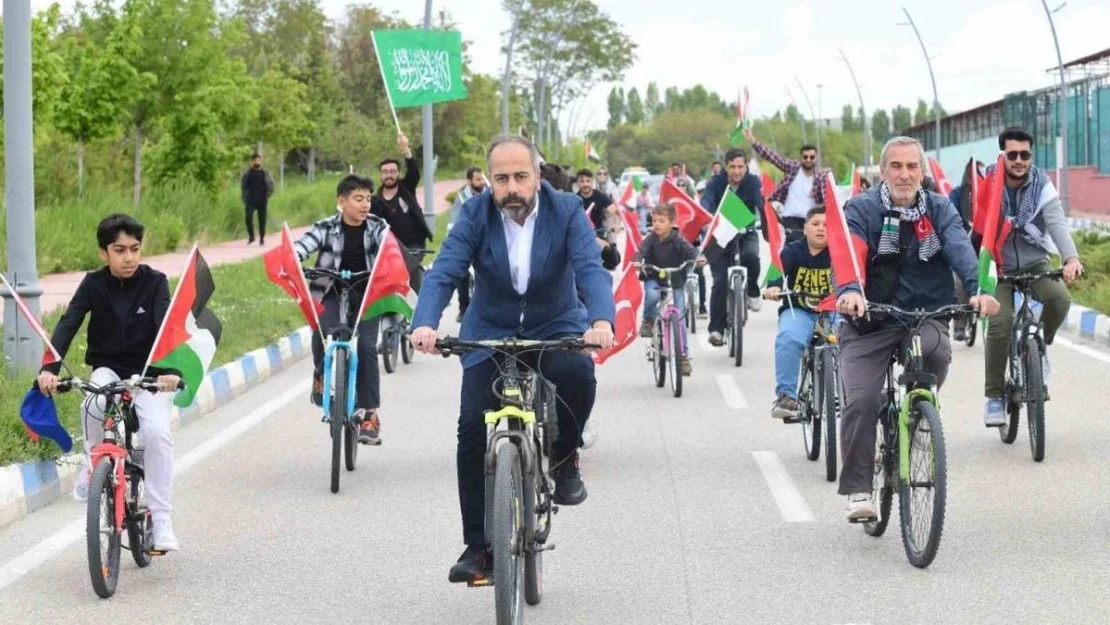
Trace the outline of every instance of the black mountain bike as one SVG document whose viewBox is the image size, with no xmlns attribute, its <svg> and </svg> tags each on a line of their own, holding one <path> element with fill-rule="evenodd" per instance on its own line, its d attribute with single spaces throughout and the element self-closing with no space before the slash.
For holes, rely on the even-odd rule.
<svg viewBox="0 0 1110 625">
<path fill-rule="evenodd" d="M 409 330 L 409 321 L 399 314 L 390 314 L 382 317 L 381 322 L 381 340 L 377 351 L 382 355 L 383 365 L 386 373 L 390 374 L 397 370 L 398 360 L 398 354 L 405 365 L 411 364 L 414 356 L 414 350 L 406 335 Z M 433 253 L 433 250 L 409 248 L 406 250 L 419 261 L 425 256 Z"/>
</svg>

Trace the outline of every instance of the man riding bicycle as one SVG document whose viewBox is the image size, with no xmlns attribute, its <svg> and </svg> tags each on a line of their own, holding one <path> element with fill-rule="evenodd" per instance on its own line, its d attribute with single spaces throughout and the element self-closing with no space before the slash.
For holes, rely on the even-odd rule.
<svg viewBox="0 0 1110 625">
<path fill-rule="evenodd" d="M 493 192 L 470 199 L 463 207 L 461 218 L 449 234 L 428 276 L 413 319 L 412 344 L 420 351 L 434 354 L 439 322 L 453 290 L 473 264 L 477 289 L 460 331 L 461 338 L 474 340 L 510 338 L 549 339 L 578 335 L 604 349 L 613 345 L 614 308 L 611 275 L 602 267 L 593 225 L 584 217 L 582 201 L 571 194 L 560 193 L 540 179 L 540 154 L 530 141 L 514 134 L 495 137 L 486 154 Z M 463 372 L 457 458 L 458 484 L 466 549 L 448 575 L 451 582 L 473 581 L 489 574 L 491 559 L 484 529 L 485 483 L 483 462 L 487 438 L 483 414 L 500 406 L 491 386 L 499 372 L 499 359 L 488 353 L 475 352 L 462 355 Z M 538 370 L 556 387 L 559 436 L 552 448 L 555 485 L 554 502 L 563 505 L 579 505 L 588 495 L 577 466 L 582 429 L 592 410 L 597 389 L 593 362 L 587 354 L 553 351 L 539 357 Z"/>
<path fill-rule="evenodd" d="M 89 381 L 99 387 L 142 374 L 171 301 L 167 278 L 164 274 L 140 262 L 145 227 L 127 214 L 113 214 L 100 221 L 96 232 L 99 256 L 106 266 L 83 277 L 50 340 L 64 359 L 86 316 L 90 316 L 85 362 L 93 369 Z M 146 373 L 156 375 L 164 393 L 138 392 L 133 398 L 133 407 L 139 419 L 144 447 L 145 495 L 153 520 L 154 548 L 160 552 L 179 549 L 171 520 L 174 466 L 174 445 L 171 418 L 173 392 L 180 382 L 180 371 L 151 368 Z M 73 493 L 75 499 L 82 502 L 88 499 L 90 478 L 89 451 L 102 440 L 102 424 L 107 406 L 105 398 L 90 396 L 82 403 L 82 424 L 85 446 L 82 469 L 78 474 Z M 52 395 L 59 387 L 60 361 L 43 367 L 38 378 L 38 387 L 44 395 Z"/>
<path fill-rule="evenodd" d="M 720 242 L 726 244 L 726 251 L 717 256 L 711 264 L 714 283 L 712 289 L 710 300 L 709 343 L 714 346 L 724 346 L 723 335 L 727 321 L 728 271 L 733 263 L 734 251 L 738 248 L 740 252 L 740 263 L 746 268 L 747 274 L 746 296 L 749 310 L 760 311 L 761 304 L 758 280 L 760 272 L 759 235 L 752 229 L 727 242 Z M 761 225 L 767 222 L 763 219 L 764 203 L 760 179 L 748 170 L 746 153 L 741 148 L 732 148 L 725 155 L 725 170 L 709 179 L 700 205 L 711 213 L 715 214 L 726 189 L 731 189 L 756 216 Z"/>
<path fill-rule="evenodd" d="M 840 477 L 839 494 L 848 496 L 848 518 L 852 523 L 877 518 L 872 493 L 877 421 L 883 398 L 880 392 L 891 358 L 908 348 L 909 332 L 904 327 L 866 314 L 865 293 L 868 302 L 894 305 L 905 310 L 933 310 L 956 303 L 953 271 L 959 275 L 968 294 L 978 292 L 978 264 L 969 238 L 954 207 L 945 196 L 921 190 L 927 155 L 919 141 L 908 137 L 894 137 L 882 149 L 880 163 L 882 184 L 848 201 L 844 211 L 850 239 L 855 248 L 865 285 L 838 277 L 838 312 L 853 319 L 839 328 L 840 370 L 846 397 L 842 413 L 843 468 Z M 926 371 L 937 376 L 937 387 L 943 386 L 952 356 L 946 325 L 929 320 L 922 329 L 922 351 Z M 992 296 L 984 294 L 971 298 L 969 303 L 987 317 L 997 313 L 1000 305 Z"/>
<path fill-rule="evenodd" d="M 1048 272 L 1054 270 L 1048 258 L 1051 252 L 1058 252 L 1062 260 L 1065 282 L 1073 282 L 1082 274 L 1083 268 L 1056 189 L 1043 170 L 1032 165 L 1032 135 L 1022 128 L 1005 129 L 999 136 L 999 147 L 1005 154 L 1005 189 L 1002 200 L 1002 217 L 1011 223 L 1012 230 L 1002 244 L 1003 275 Z M 1004 380 L 1014 316 L 1013 286 L 1001 281 L 997 287 L 997 295 L 1001 305 L 1001 314 L 987 326 L 985 351 L 985 423 L 989 428 L 1006 424 L 1005 384 Z M 1055 280 L 1045 278 L 1036 282 L 1033 287 L 1036 298 L 1043 304 L 1044 339 L 1046 346 L 1052 344 L 1057 331 L 1066 318 L 1070 305 L 1068 287 Z M 992 164 L 987 173 L 996 169 Z"/>
<path fill-rule="evenodd" d="M 810 145 L 802 145 L 799 161 L 785 158 L 757 140 L 751 130 L 745 129 L 743 134 L 759 157 L 769 162 L 785 174 L 783 179 L 767 200 L 774 205 L 781 205 L 780 213 L 782 225 L 786 231 L 785 238 L 787 243 L 804 237 L 804 225 L 808 211 L 816 206 L 825 204 L 824 194 L 825 190 L 823 178 L 817 170 L 817 149 Z"/>
<path fill-rule="evenodd" d="M 303 261 L 319 250 L 316 266 L 338 271 L 363 272 L 371 268 L 388 228 L 383 220 L 369 213 L 374 184 L 367 178 L 352 174 L 343 178 L 337 185 L 338 214 L 315 222 L 294 244 L 299 261 Z M 379 318 L 359 322 L 356 420 L 360 421 L 359 443 L 370 445 L 380 445 L 380 375 L 376 353 L 376 343 L 379 327 Z M 320 330 L 326 333 L 338 324 L 340 316 L 339 290 L 327 278 L 313 281 L 311 289 L 315 298 L 321 298 L 324 310 L 320 318 Z M 323 405 L 323 374 L 324 346 L 320 331 L 311 337 L 314 367 L 311 400 L 317 406 Z M 365 282 L 352 291 L 349 301 L 349 319 L 356 319 L 367 286 Z"/>
</svg>

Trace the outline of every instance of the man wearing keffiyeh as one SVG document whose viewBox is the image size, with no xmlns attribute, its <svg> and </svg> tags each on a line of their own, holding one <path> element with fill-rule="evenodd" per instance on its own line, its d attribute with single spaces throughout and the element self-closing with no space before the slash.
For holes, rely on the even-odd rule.
<svg viewBox="0 0 1110 625">
<path fill-rule="evenodd" d="M 1051 253 L 1058 253 L 1064 263 L 1064 280 L 1069 283 L 1075 280 L 1084 272 L 1058 193 L 1044 171 L 1032 165 L 1032 137 L 1024 128 L 1005 129 L 999 136 L 999 147 L 1005 155 L 1005 189 L 1002 200 L 1002 217 L 1009 221 L 1012 229 L 1002 244 L 1002 276 L 1023 273 L 1041 273 L 1054 270 L 1048 258 Z M 1002 306 L 1000 315 L 987 326 L 985 352 L 985 395 L 987 399 L 984 414 L 985 423 L 988 427 L 1005 425 L 1004 379 L 1014 314 L 1012 285 L 1000 281 L 996 294 Z M 1066 318 L 1070 304 L 1067 286 L 1055 280 L 1043 279 L 1033 285 L 1035 298 L 1043 304 L 1041 318 L 1044 324 L 1044 337 L 1046 345 L 1052 344 L 1055 334 Z M 1050 371 L 1045 367 L 1046 380 Z M 994 169 L 993 165 L 988 171 L 988 176 Z"/>
<path fill-rule="evenodd" d="M 894 137 L 883 147 L 881 159 L 882 184 L 849 200 L 843 209 L 847 229 L 859 255 L 863 282 L 836 276 L 838 311 L 856 319 L 865 313 L 864 291 L 868 301 L 890 304 L 906 310 L 933 310 L 956 302 L 953 272 L 959 277 L 968 293 L 978 293 L 978 272 L 975 254 L 957 211 L 946 196 L 922 190 L 926 159 L 921 143 L 909 137 Z M 876 511 L 871 495 L 877 419 L 883 399 L 880 391 L 891 356 L 908 345 L 909 331 L 895 323 L 881 323 L 875 327 L 845 323 L 839 328 L 840 370 L 845 391 L 841 435 L 844 451 L 839 493 L 848 496 L 848 520 L 855 523 L 876 518 Z M 921 338 L 926 370 L 936 376 L 943 386 L 952 354 L 946 325 L 932 320 L 923 327 Z M 969 299 L 986 317 L 997 313 L 1000 304 L 987 294 Z M 827 228 L 844 227 L 834 223 Z"/>
</svg>

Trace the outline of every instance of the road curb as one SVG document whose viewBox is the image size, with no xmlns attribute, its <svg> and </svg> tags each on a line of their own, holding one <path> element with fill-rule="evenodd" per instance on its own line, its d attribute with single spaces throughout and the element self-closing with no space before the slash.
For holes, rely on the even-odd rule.
<svg viewBox="0 0 1110 625">
<path fill-rule="evenodd" d="M 1068 217 L 1068 223 L 1071 230 L 1093 230 L 1105 232 L 1110 232 L 1110 220 L 1094 219 L 1085 219 Z"/>
<path fill-rule="evenodd" d="M 194 404 L 184 411 L 174 408 L 171 414 L 172 426 L 175 430 L 198 420 L 311 353 L 311 332 L 307 325 L 266 347 L 248 353 L 236 360 L 209 372 L 197 393 Z M 50 460 L 21 463 L 0 467 L 0 529 L 52 503 L 72 489 L 78 467 L 79 455 L 71 454 L 67 457 L 72 463 L 60 463 Z"/>
<path fill-rule="evenodd" d="M 1067 333 L 1095 343 L 1100 347 L 1106 348 L 1110 347 L 1110 317 L 1093 310 L 1072 302 L 1062 328 Z"/>
</svg>

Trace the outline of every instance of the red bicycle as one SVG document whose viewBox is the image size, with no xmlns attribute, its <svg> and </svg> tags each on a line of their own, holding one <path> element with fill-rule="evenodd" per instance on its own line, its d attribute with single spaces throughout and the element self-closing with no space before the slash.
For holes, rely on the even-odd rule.
<svg viewBox="0 0 1110 625">
<path fill-rule="evenodd" d="M 116 591 L 119 573 L 123 530 L 128 534 L 128 548 L 139 568 L 148 566 L 154 556 L 166 553 L 153 549 L 153 524 L 151 513 L 144 500 L 144 472 L 142 462 L 142 450 L 133 449 L 132 436 L 139 428 L 139 421 L 132 404 L 133 393 L 142 390 L 157 392 L 161 389 L 156 378 L 135 377 L 101 386 L 73 377 L 60 380 L 58 392 L 80 389 L 95 402 L 101 398 L 106 402 L 103 423 L 104 435 L 101 443 L 90 449 L 92 473 L 89 486 L 86 533 L 90 577 L 94 591 L 101 598 L 111 597 Z"/>
</svg>

